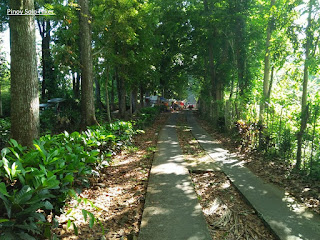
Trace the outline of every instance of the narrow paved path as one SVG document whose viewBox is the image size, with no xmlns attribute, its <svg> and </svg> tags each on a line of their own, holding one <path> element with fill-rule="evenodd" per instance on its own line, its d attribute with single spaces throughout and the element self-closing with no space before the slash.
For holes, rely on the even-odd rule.
<svg viewBox="0 0 320 240">
<path fill-rule="evenodd" d="M 233 183 L 251 204 L 281 240 L 320 240 L 320 216 L 312 213 L 302 206 L 293 201 L 283 190 L 271 184 L 265 182 L 250 171 L 234 156 L 230 155 L 228 151 L 224 150 L 221 144 L 216 141 L 204 130 L 198 125 L 193 116 L 190 110 L 187 114 L 188 123 L 191 128 L 193 134 L 200 144 L 208 154 L 213 162 L 230 178 Z M 208 162 L 208 167 L 213 164 Z"/>
<path fill-rule="evenodd" d="M 183 155 L 179 145 L 175 126 L 177 115 L 172 113 L 167 123 L 160 133 L 158 144 L 158 151 L 155 157 L 151 171 L 147 192 L 145 207 L 142 218 L 140 234 L 138 239 L 143 240 L 210 240 L 211 238 L 208 231 L 206 222 L 196 196 L 188 170 L 184 165 Z"/>
</svg>

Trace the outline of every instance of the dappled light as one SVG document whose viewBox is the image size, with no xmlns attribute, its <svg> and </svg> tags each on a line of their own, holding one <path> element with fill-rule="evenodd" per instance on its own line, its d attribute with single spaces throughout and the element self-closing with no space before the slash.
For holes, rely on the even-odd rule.
<svg viewBox="0 0 320 240">
<path fill-rule="evenodd" d="M 318 240 L 320 232 L 320 0 L 213 0 L 194 1 L 182 0 L 8 0 L 0 2 L 0 172 L 0 239 L 10 240 L 79 239 L 120 240 L 246 240 L 250 239 Z"/>
<path fill-rule="evenodd" d="M 226 152 L 214 142 L 210 143 L 212 137 L 208 136 L 204 139 L 204 130 L 200 128 L 193 128 L 193 133 L 196 138 L 198 138 L 198 134 L 202 139 L 198 143 L 206 150 L 213 161 L 221 167 L 222 171 L 227 175 L 234 185 L 246 198 L 252 205 L 263 217 L 269 226 L 280 236 L 286 238 L 288 234 L 293 236 L 294 233 L 296 237 L 301 235 L 305 238 L 312 237 L 312 232 L 315 228 L 316 224 L 320 220 L 319 216 L 309 211 L 304 207 L 302 205 L 298 204 L 282 190 L 272 185 L 267 184 L 251 172 L 235 157 L 229 159 L 227 150 Z M 188 122 L 192 125 L 197 125 L 193 116 L 188 113 Z M 311 230 L 306 230 L 309 226 Z M 315 218 L 316 222 L 311 221 Z M 290 228 L 292 225 L 296 226 Z M 279 219 L 278 221 L 274 219 Z"/>
<path fill-rule="evenodd" d="M 195 194 L 187 168 L 183 164 L 184 160 L 175 131 L 175 125 L 177 114 L 172 114 L 168 123 L 163 130 L 158 143 L 159 153 L 156 154 L 152 169 L 148 186 L 148 193 L 146 199 L 145 207 L 142 218 L 141 230 L 139 235 L 139 239 L 169 239 L 173 238 L 186 239 L 205 240 L 209 237 L 202 214 L 201 208 L 197 201 L 197 197 Z"/>
</svg>

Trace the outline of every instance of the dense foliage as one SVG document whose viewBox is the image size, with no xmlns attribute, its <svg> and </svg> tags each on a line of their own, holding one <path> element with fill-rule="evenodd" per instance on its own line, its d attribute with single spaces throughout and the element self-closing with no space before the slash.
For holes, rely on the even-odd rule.
<svg viewBox="0 0 320 240">
<path fill-rule="evenodd" d="M 195 27 L 190 34 L 194 42 L 198 44 L 196 59 L 191 67 L 204 70 L 200 72 L 190 72 L 200 85 L 199 106 L 202 115 L 210 120 L 218 130 L 230 133 L 234 136 L 245 151 L 258 151 L 264 154 L 269 159 L 278 159 L 297 171 L 310 177 L 319 179 L 320 164 L 319 139 L 320 135 L 319 120 L 319 43 L 319 1 L 293 1 L 289 0 L 277 1 L 245 1 L 220 0 L 197 2 L 189 6 L 191 25 Z"/>
<path fill-rule="evenodd" d="M 128 143 L 133 133 L 131 124 L 121 121 L 103 126 L 105 121 L 110 123 L 116 118 L 125 119 L 135 115 L 133 124 L 139 129 L 152 121 L 159 108 L 144 109 L 146 96 L 159 95 L 165 98 L 185 98 L 191 93 L 196 95 L 200 112 L 220 131 L 230 134 L 244 151 L 258 151 L 269 159 L 279 159 L 297 172 L 318 180 L 320 176 L 320 93 L 319 51 L 320 7 L 318 0 L 270 0 L 250 1 L 228 0 L 190 0 L 186 1 L 170 0 L 129 1 L 125 0 L 91 0 L 89 14 L 83 14 L 78 0 L 35 0 L 35 9 L 51 9 L 56 15 L 34 17 L 41 40 L 38 59 L 39 86 L 32 86 L 40 93 L 41 104 L 52 98 L 64 98 L 66 106 L 62 109 L 48 109 L 39 113 L 37 104 L 31 103 L 36 120 L 40 114 L 41 138 L 34 140 L 32 147 L 26 148 L 13 140 L 9 141 L 10 147 L 3 149 L 0 167 L 1 225 L 8 237 L 27 239 L 29 235 L 39 234 L 47 226 L 46 217 L 49 212 L 57 213 L 71 190 L 86 183 L 86 177 L 94 169 L 108 164 L 111 154 Z M 80 28 L 83 22 L 88 26 L 92 51 L 84 61 L 93 67 L 94 94 L 96 112 L 98 120 L 102 126 L 82 127 L 80 134 L 80 121 L 87 115 L 80 111 L 80 105 L 85 109 L 87 104 L 81 97 L 87 94 L 82 76 Z M 0 115 L 5 118 L 0 120 L 1 146 L 5 145 L 9 138 L 11 124 L 10 105 L 16 107 L 15 102 L 10 102 L 10 92 L 21 85 L 10 90 L 10 65 L 0 38 Z M 0 31 L 7 30 L 9 17 L 5 14 L 10 1 L 0 0 Z M 27 63 L 36 56 L 24 56 Z M 87 21 L 80 21 L 80 17 L 85 17 Z M 17 134 L 20 130 L 13 127 Z M 92 90 L 92 81 L 88 89 Z M 21 118 L 28 114 L 21 114 Z"/>
<path fill-rule="evenodd" d="M 65 203 L 67 198 L 74 197 L 80 201 L 84 200 L 77 197 L 76 192 L 81 192 L 81 188 L 89 186 L 88 177 L 99 173 L 99 169 L 109 166 L 111 162 L 111 157 L 123 149 L 131 145 L 132 136 L 138 132 L 131 122 L 117 121 L 105 126 L 94 126 L 81 133 L 75 132 L 70 134 L 66 132 L 56 135 L 46 135 L 34 141 L 34 148 L 23 147 L 11 138 L 9 142 L 10 146 L 1 150 L 0 173 L 0 239 L 33 239 L 37 236 L 51 237 L 51 228 L 56 225 L 54 215 L 59 215 Z M 158 111 L 146 108 L 144 117 L 138 121 L 145 126 L 147 122 L 155 117 Z M 90 215 L 90 226 L 97 220 L 89 213 L 84 211 L 85 219 Z"/>
</svg>

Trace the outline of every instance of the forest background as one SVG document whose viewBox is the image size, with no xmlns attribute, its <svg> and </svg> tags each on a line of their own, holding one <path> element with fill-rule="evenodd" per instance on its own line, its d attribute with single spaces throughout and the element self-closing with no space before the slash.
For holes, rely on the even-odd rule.
<svg viewBox="0 0 320 240">
<path fill-rule="evenodd" d="M 35 1 L 35 9 L 46 9 L 54 11 L 54 15 L 35 16 L 35 25 L 41 39 L 37 53 L 37 79 L 40 102 L 44 103 L 53 98 L 65 98 L 67 103 L 64 113 L 57 118 L 54 112 L 47 111 L 40 115 L 41 133 L 56 133 L 66 130 L 72 131 L 79 129 L 85 114 L 80 102 L 86 87 L 93 88 L 92 101 L 90 113 L 96 115 L 89 125 L 106 120 L 111 121 L 111 112 L 119 109 L 119 118 L 125 118 L 139 110 L 143 104 L 145 96 L 156 94 L 166 98 L 186 99 L 192 91 L 197 97 L 199 109 L 202 115 L 210 120 L 219 131 L 229 133 L 244 151 L 258 151 L 269 158 L 277 158 L 294 170 L 305 176 L 318 179 L 320 175 L 319 122 L 319 105 L 320 101 L 319 88 L 319 13 L 320 3 L 316 0 L 245 1 L 233 0 L 148 1 L 136 0 L 93 0 L 88 3 L 88 15 L 81 14 L 80 1 L 52 0 Z M 3 144 L 9 137 L 10 123 L 9 119 L 13 107 L 20 104 L 10 98 L 10 93 L 15 89 L 10 82 L 10 66 L 1 43 L 1 97 L 0 108 Z M 92 50 L 91 58 L 82 60 L 81 42 L 85 37 L 81 34 L 81 16 L 86 16 L 91 39 L 89 45 Z M 8 1 L 1 0 L 1 31 L 8 29 Z M 92 62 L 92 80 L 87 84 L 81 74 L 84 61 Z"/>
</svg>

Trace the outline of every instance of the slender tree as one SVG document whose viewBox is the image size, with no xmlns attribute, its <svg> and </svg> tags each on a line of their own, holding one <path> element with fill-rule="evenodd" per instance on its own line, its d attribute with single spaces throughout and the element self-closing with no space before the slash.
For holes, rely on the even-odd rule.
<svg viewBox="0 0 320 240">
<path fill-rule="evenodd" d="M 301 115 L 300 130 L 297 135 L 297 153 L 295 169 L 300 171 L 301 166 L 302 158 L 301 160 L 302 154 L 302 148 L 303 136 L 305 132 L 307 126 L 307 122 L 309 117 L 309 114 L 307 102 L 308 86 L 309 70 L 309 66 L 311 58 L 311 54 L 310 54 L 312 46 L 312 43 L 313 33 L 311 29 L 312 25 L 312 12 L 315 2 L 314 0 L 310 0 L 309 2 L 308 11 L 308 23 L 306 28 L 306 32 L 305 55 L 304 67 L 303 80 L 303 86 L 301 102 Z"/>
<path fill-rule="evenodd" d="M 10 16 L 9 26 L 10 30 L 11 58 L 11 124 L 12 122 L 11 133 L 13 138 L 23 145 L 32 146 L 34 138 L 37 138 L 39 133 L 39 108 L 38 85 L 35 36 L 35 21 L 34 16 Z M 10 0 L 10 8 L 16 10 L 22 10 L 26 9 L 30 10 L 34 9 L 34 0 Z"/>
<path fill-rule="evenodd" d="M 107 121 L 110 122 L 111 122 L 112 119 L 111 118 L 110 102 L 109 97 L 109 91 L 108 87 L 110 78 L 110 68 L 108 67 L 106 67 L 106 71 L 105 88 L 105 95 L 106 95 L 105 99 L 106 103 L 106 107 Z"/>
<path fill-rule="evenodd" d="M 93 64 L 92 59 L 91 28 L 91 19 L 89 11 L 89 0 L 79 0 L 81 10 L 80 11 L 80 44 L 81 66 L 81 99 L 82 127 L 84 128 L 87 126 L 98 124 L 95 115 L 94 97 L 93 86 Z"/>
<path fill-rule="evenodd" d="M 52 29 L 51 24 L 52 24 L 50 20 L 48 19 L 38 18 L 37 21 L 38 27 L 42 41 L 42 79 L 41 94 L 41 98 L 44 99 L 47 97 L 49 98 L 54 96 L 54 90 L 56 89 L 55 76 L 52 56 L 51 55 L 50 45 L 51 39 L 51 31 Z"/>
<path fill-rule="evenodd" d="M 275 0 L 271 0 L 270 9 L 270 17 L 268 23 L 266 35 L 265 55 L 264 62 L 264 69 L 263 90 L 263 94 L 262 99 L 260 104 L 260 108 L 259 119 L 261 124 L 263 124 L 263 116 L 266 104 L 269 100 L 269 96 L 270 78 L 270 42 L 272 34 L 274 22 L 273 16 L 272 15 L 273 7 L 275 4 Z"/>
</svg>

